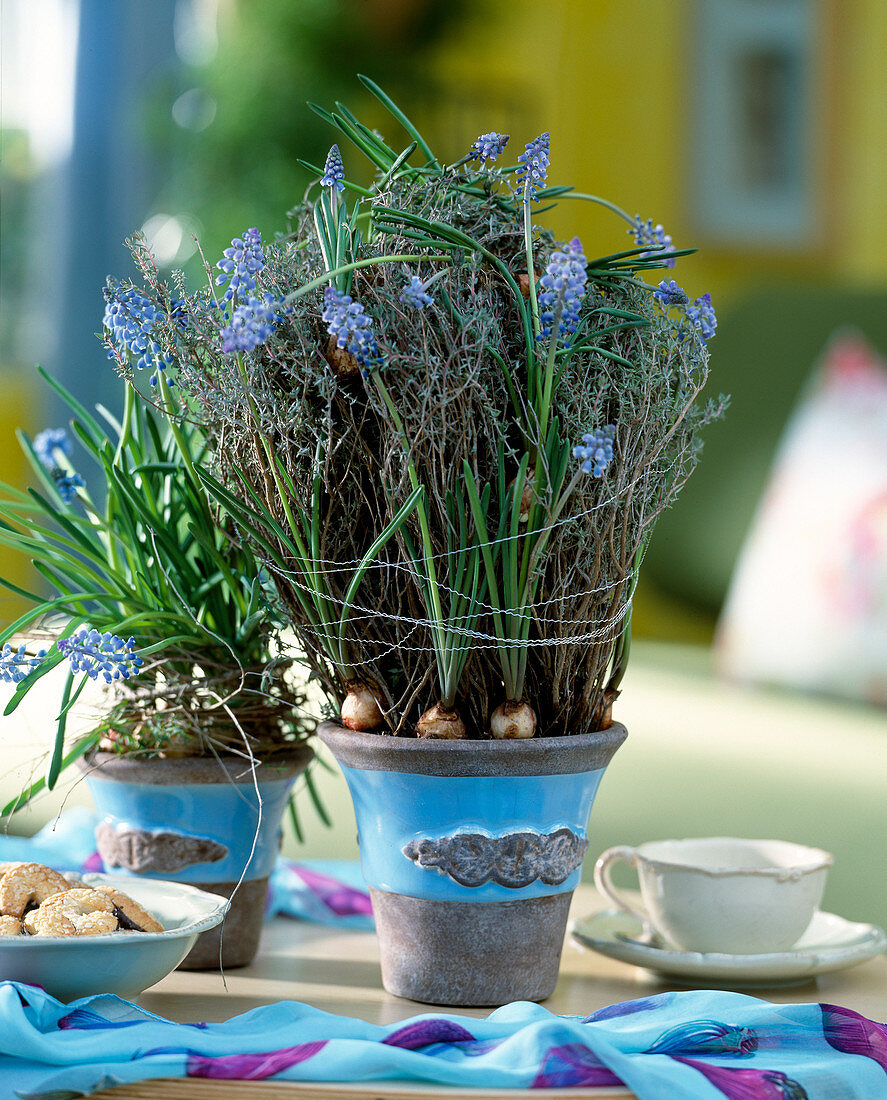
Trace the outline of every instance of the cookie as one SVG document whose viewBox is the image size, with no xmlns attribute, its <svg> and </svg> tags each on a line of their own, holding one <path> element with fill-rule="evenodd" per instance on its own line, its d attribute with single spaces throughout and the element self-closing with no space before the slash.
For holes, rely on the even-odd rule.
<svg viewBox="0 0 887 1100">
<path fill-rule="evenodd" d="M 29 934 L 40 936 L 71 936 L 94 935 L 116 931 L 119 926 L 114 904 L 106 894 L 90 889 L 77 888 L 53 895 L 41 904 L 39 908 L 26 915 L 24 925 Z"/>
<path fill-rule="evenodd" d="M 163 927 L 155 918 L 132 899 L 125 894 L 108 885 L 99 885 L 94 889 L 104 894 L 111 900 L 117 911 L 120 928 L 142 932 L 156 933 L 164 931 Z"/>
<path fill-rule="evenodd" d="M 23 933 L 22 922 L 14 916 L 0 915 L 0 936 L 18 936 Z"/>
<path fill-rule="evenodd" d="M 69 890 L 70 884 L 59 872 L 38 863 L 21 863 L 8 868 L 0 879 L 0 913 L 21 919 L 30 906 L 38 906 L 54 895 Z"/>
</svg>

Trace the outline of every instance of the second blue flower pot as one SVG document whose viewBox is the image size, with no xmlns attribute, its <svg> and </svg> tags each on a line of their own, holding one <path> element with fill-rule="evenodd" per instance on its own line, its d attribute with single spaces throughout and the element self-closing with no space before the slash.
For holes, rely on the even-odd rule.
<svg viewBox="0 0 887 1100">
<path fill-rule="evenodd" d="M 109 753 L 93 753 L 82 763 L 99 818 L 96 834 L 97 848 L 108 872 L 182 882 L 231 898 L 231 907 L 221 927 L 202 934 L 180 968 L 187 969 L 214 969 L 247 965 L 256 954 L 266 905 L 268 879 L 279 851 L 282 818 L 294 780 L 313 758 L 309 748 L 296 747 L 275 762 L 259 763 L 254 775 L 248 761 L 239 757 L 161 759 Z"/>
</svg>

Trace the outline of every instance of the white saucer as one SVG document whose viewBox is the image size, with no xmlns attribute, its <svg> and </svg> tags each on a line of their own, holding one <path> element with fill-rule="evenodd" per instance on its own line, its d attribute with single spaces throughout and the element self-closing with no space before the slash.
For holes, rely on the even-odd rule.
<svg viewBox="0 0 887 1100">
<path fill-rule="evenodd" d="M 887 948 L 887 934 L 878 926 L 850 922 L 830 913 L 817 912 L 805 934 L 791 950 L 780 953 L 749 955 L 686 952 L 653 942 L 639 921 L 621 910 L 607 910 L 574 921 L 571 931 L 576 940 L 602 954 L 692 984 L 703 978 L 708 983 L 747 988 L 801 983 L 817 975 L 855 965 L 876 956 Z"/>
</svg>

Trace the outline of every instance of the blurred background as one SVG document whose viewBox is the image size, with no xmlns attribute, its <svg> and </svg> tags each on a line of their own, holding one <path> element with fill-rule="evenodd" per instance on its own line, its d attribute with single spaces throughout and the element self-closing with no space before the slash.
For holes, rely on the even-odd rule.
<svg viewBox="0 0 887 1100">
<path fill-rule="evenodd" d="M 729 418 L 709 432 L 705 458 L 678 507 L 663 519 L 649 556 L 634 626 L 640 635 L 708 641 L 789 412 L 819 353 L 837 326 L 857 326 L 875 347 L 887 346 L 887 205 L 887 94 L 882 50 L 887 42 L 887 8 L 876 0 L 698 0 L 551 0 L 543 11 L 527 0 L 175 0 L 2 0 L 2 157 L 0 366 L 6 398 L 0 410 L 0 459 L 7 481 L 24 475 L 12 428 L 40 429 L 50 415 L 31 368 L 40 361 L 88 403 L 117 400 L 116 381 L 98 344 L 104 278 L 133 276 L 124 238 L 138 228 L 146 234 L 162 267 L 197 273 L 196 235 L 212 264 L 232 237 L 254 224 L 269 238 L 311 180 L 296 158 L 321 164 L 332 139 L 328 127 L 305 104 L 342 101 L 401 141 L 354 76 L 366 72 L 404 104 L 444 157 L 458 158 L 480 132 L 511 132 L 514 152 L 545 128 L 553 134 L 551 178 L 606 197 L 664 226 L 678 245 L 700 248 L 676 273 L 692 296 L 711 291 L 721 322 L 713 350 L 713 386 L 734 396 Z M 590 256 L 630 246 L 621 221 L 586 203 L 565 203 L 549 218 L 559 235 L 580 235 Z M 20 568 L 0 558 L 0 574 Z M 355 154 L 348 170 L 364 170 Z"/>
<path fill-rule="evenodd" d="M 885 774 L 887 659 L 887 253 L 887 4 L 876 0 L 516 0 L 3 0 L 0 247 L 0 468 L 6 481 L 25 480 L 14 427 L 36 431 L 60 417 L 36 384 L 32 365 L 40 361 L 88 404 L 120 401 L 119 383 L 99 343 L 104 278 L 133 276 L 123 238 L 140 228 L 163 268 L 200 276 L 195 234 L 211 264 L 243 229 L 256 224 L 269 239 L 312 179 L 296 157 L 321 165 L 333 137 L 305 100 L 330 107 L 337 99 L 405 144 L 354 76 L 369 74 L 403 105 L 445 160 L 460 158 L 480 132 L 510 132 L 513 157 L 543 129 L 552 132 L 551 182 L 572 184 L 663 225 L 678 247 L 699 247 L 673 274 L 692 296 L 711 291 L 720 322 L 712 347 L 712 389 L 733 395 L 727 419 L 709 430 L 700 468 L 655 533 L 636 601 L 634 631 L 667 672 L 696 670 L 707 685 L 716 628 L 722 668 L 736 677 L 851 698 L 861 738 L 848 783 Z M 813 843 L 833 745 L 828 732 L 848 707 L 786 711 L 769 695 L 771 709 L 729 735 L 735 745 L 765 745 L 775 731 L 821 725 L 803 744 L 785 741 L 785 758 L 755 805 L 792 803 L 784 788 L 800 757 L 815 758 L 806 814 L 782 831 Z M 580 236 L 590 257 L 632 247 L 623 222 L 589 203 L 565 202 L 546 219 L 560 237 Z M 686 712 L 687 689 L 653 677 L 634 696 L 660 712 L 671 688 L 679 716 Z M 700 786 L 735 773 L 695 752 Z M 652 823 L 641 815 L 608 842 L 647 839 Z M 739 703 L 709 696 L 708 729 Z M 0 549 L 0 575 L 23 581 L 24 563 L 6 560 Z M 12 620 L 17 602 L 3 594 L 0 618 Z M 361 162 L 343 146 L 347 170 L 359 178 Z M 800 615 L 812 603 L 823 608 L 814 621 Z M 856 789 L 845 805 L 860 806 L 866 797 Z"/>
</svg>

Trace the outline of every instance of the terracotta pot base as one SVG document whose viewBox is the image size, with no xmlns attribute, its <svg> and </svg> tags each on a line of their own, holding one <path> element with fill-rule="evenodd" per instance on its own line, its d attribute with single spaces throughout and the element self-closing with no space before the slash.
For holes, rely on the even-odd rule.
<svg viewBox="0 0 887 1100">
<path fill-rule="evenodd" d="M 390 993 L 424 1003 L 453 1006 L 497 1006 L 517 1000 L 541 1001 L 551 995 L 556 984 L 572 891 L 538 898 L 486 903 L 419 899 L 370 888 L 381 954 L 383 984 Z"/>
<path fill-rule="evenodd" d="M 234 894 L 229 910 L 222 924 L 201 934 L 192 949 L 177 969 L 188 970 L 219 970 L 221 946 L 221 968 L 231 969 L 248 965 L 257 953 L 264 918 L 269 878 L 264 878 L 242 882 L 235 892 L 236 882 L 201 882 L 191 884 L 200 889 L 229 898 Z"/>
</svg>

